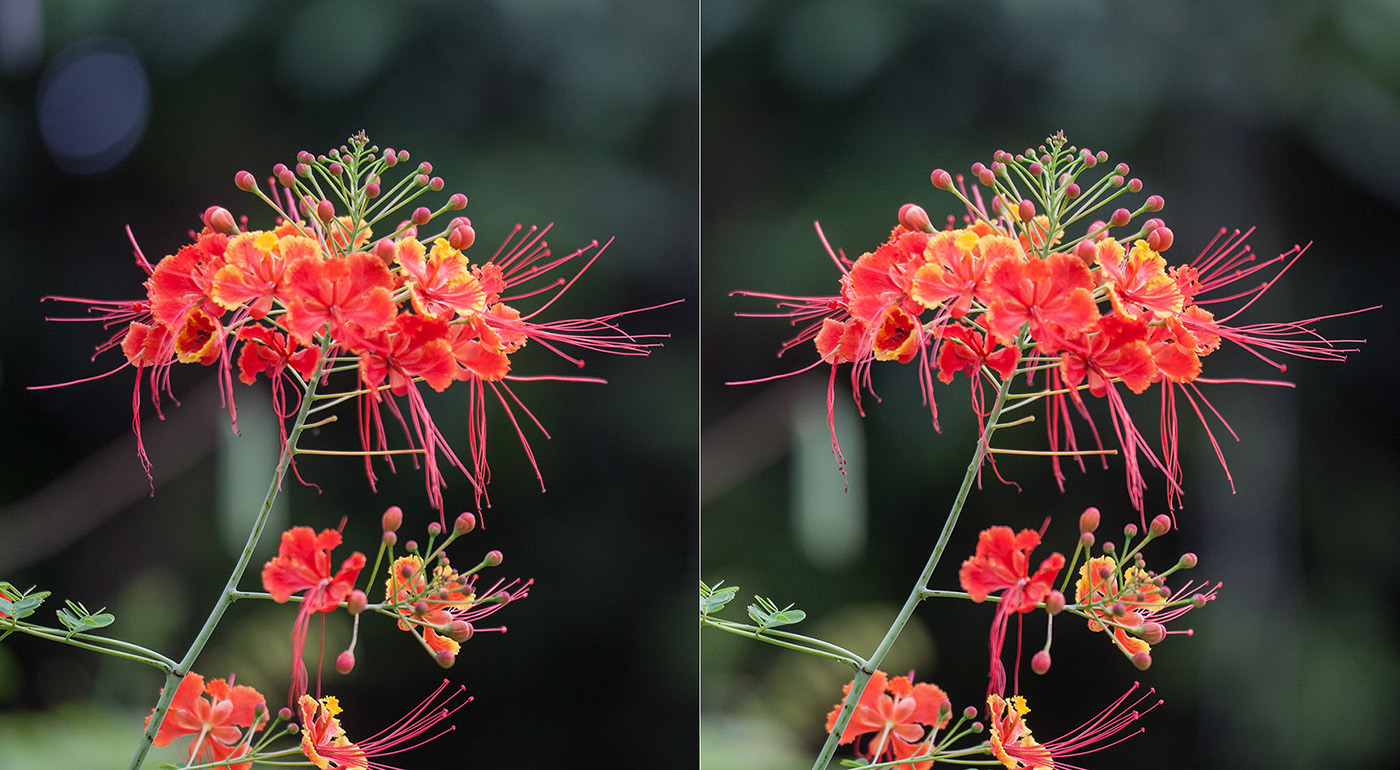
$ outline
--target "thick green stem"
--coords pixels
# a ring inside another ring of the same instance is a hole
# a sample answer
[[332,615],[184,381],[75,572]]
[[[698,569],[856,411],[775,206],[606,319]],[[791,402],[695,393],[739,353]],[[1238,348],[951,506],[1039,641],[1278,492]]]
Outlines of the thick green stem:
[[926,596],[928,584],[942,557],[974,482],[989,451],[990,441],[1010,389],[1011,379],[1006,379],[998,388],[996,401],[984,421],[985,428],[947,518],[927,562],[909,595],[886,634],[870,657],[857,670],[852,684],[835,722],[813,766],[813,770],[825,770],[835,753],[840,737],[855,712],[855,708],[868,682],[912,616],[915,609]]
[[227,609],[238,595],[237,587],[247,569],[294,457],[296,444],[305,427],[317,384],[323,375],[329,344],[329,338],[322,346],[317,368],[310,379],[300,407],[287,435],[287,439],[264,500],[250,532],[246,543],[231,573],[224,589],[199,632],[184,656],[174,668],[168,672],[164,686],[128,770],[138,770],[143,763],[179,685],[184,676],[190,671]]

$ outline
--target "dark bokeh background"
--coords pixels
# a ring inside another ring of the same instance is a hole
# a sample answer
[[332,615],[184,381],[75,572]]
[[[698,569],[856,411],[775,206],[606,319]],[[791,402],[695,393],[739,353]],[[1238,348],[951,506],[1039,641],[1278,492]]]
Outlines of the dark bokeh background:
[[[835,295],[838,275],[813,232],[812,221],[853,257],[884,240],[902,203],[920,202],[937,223],[959,207],[928,183],[932,168],[963,172],[998,149],[1018,151],[1061,129],[1074,144],[1106,150],[1167,200],[1163,215],[1177,236],[1169,260],[1189,261],[1220,227],[1258,227],[1250,242],[1266,257],[1312,241],[1307,257],[1241,322],[1295,319],[1386,303],[1386,309],[1324,323],[1328,336],[1369,340],[1345,364],[1295,361],[1282,376],[1247,355],[1221,353],[1207,360],[1208,377],[1288,378],[1297,389],[1215,385],[1208,395],[1241,437],[1222,436],[1237,491],[1233,496],[1198,425],[1182,416],[1186,502],[1178,534],[1148,548],[1148,564],[1165,568],[1182,550],[1200,553],[1195,577],[1224,581],[1220,600],[1178,622],[1198,633],[1161,644],[1145,674],[1073,619],[1055,624],[1052,671],[1022,683],[1037,736],[1048,739],[1082,722],[1140,678],[1167,702],[1142,722],[1148,734],[1076,763],[1092,767],[1390,767],[1398,744],[1391,724],[1400,680],[1395,618],[1397,507],[1396,407],[1386,390],[1396,380],[1395,249],[1391,231],[1400,207],[1400,6],[1388,1],[1112,3],[1096,2],[751,2],[708,0],[702,10],[703,136],[702,578],[743,588],[727,614],[739,620],[755,592],[809,611],[802,629],[869,653],[908,591],[936,535],[973,445],[964,382],[939,390],[943,433],[932,432],[911,371],[878,365],[866,420],[847,409],[838,416],[851,466],[848,494],[830,456],[824,421],[825,370],[760,385],[723,385],[795,370],[814,360],[810,347],[777,361],[772,355],[793,330],[778,320],[735,318],[734,313],[770,310],[771,302],[727,296],[733,290]],[[849,674],[840,666],[709,631],[702,633],[702,759],[707,768],[807,767],[821,741],[821,721]],[[1036,527],[1050,515],[1049,544],[1069,552],[1079,511],[1097,504],[1111,533],[1132,519],[1119,464],[1071,477],[1062,496],[1042,459],[1006,458],[1000,466],[1021,492],[992,480],[972,497],[935,585],[955,589],[957,564],[972,552],[977,531],[994,523]],[[884,667],[941,684],[957,709],[982,702],[990,606],[929,602]],[[1155,443],[1157,399],[1135,402],[1138,421]],[[1032,616],[1025,633],[1032,651],[1044,641],[1044,616]],[[1149,476],[1149,516],[1163,511],[1162,482]],[[1026,447],[1043,446],[1043,429],[1029,426],[1014,439]]]
[[[109,2],[6,0],[0,8],[0,285],[0,578],[116,612],[112,633],[180,656],[223,582],[276,458],[262,388],[236,387],[243,438],[233,439],[208,372],[179,367],[163,423],[145,413],[157,494],[149,498],[130,431],[131,372],[54,391],[25,388],[97,375],[119,361],[87,359],[107,333],[94,325],[45,323],[44,295],[137,298],[144,275],[132,263],[127,224],[152,261],[180,246],[206,206],[219,203],[265,227],[272,214],[231,183],[240,168],[262,176],[303,149],[321,153],[363,128],[378,145],[408,149],[462,193],[483,249],[492,250],[516,223],[556,223],[550,239],[557,252],[616,235],[605,257],[550,312],[584,317],[678,300],[685,303],[631,317],[628,330],[672,335],[649,359],[589,356],[582,374],[606,377],[609,385],[523,382],[514,388],[554,437],[528,432],[549,490],[542,494],[501,410],[491,404],[492,501],[485,527],[453,547],[461,565],[496,547],[507,557],[495,574],[535,578],[531,598],[496,616],[510,633],[478,635],[448,675],[476,699],[455,716],[456,732],[399,760],[406,766],[515,765],[593,759],[618,767],[695,764],[696,651],[689,612],[694,581],[697,424],[697,2],[518,3],[392,2]],[[162,678],[142,667],[12,635],[0,647],[0,768],[124,766]],[[334,526],[345,516],[347,545],[373,554],[379,514],[392,503],[407,511],[404,537],[419,536],[430,518],[419,472],[403,468],[372,495],[357,461],[304,462],[302,472],[322,493],[292,483],[254,565],[270,556],[283,525]],[[445,674],[392,623],[362,627],[357,670],[325,685],[342,699],[351,736],[366,737],[416,704]],[[259,687],[274,703],[285,694],[292,608],[256,602],[234,606],[195,670]],[[428,401],[437,422],[460,449],[465,445],[465,395],[452,390]],[[579,371],[543,350],[525,350],[514,365],[520,374],[573,374]],[[472,506],[466,483],[449,479],[448,515]],[[342,616],[328,623],[328,656],[343,648],[349,625]]]

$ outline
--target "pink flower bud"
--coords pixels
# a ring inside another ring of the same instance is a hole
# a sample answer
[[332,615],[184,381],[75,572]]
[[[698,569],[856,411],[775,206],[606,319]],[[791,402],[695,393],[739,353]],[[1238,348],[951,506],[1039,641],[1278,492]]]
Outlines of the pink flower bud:
[[387,265],[392,264],[395,258],[396,249],[395,244],[391,239],[385,238],[377,241],[371,252]]
[[1173,233],[1170,228],[1163,226],[1153,230],[1148,235],[1147,241],[1150,248],[1159,253],[1168,250],[1172,245],[1174,238]]
[[1187,553],[1182,555],[1178,563],[1180,568],[1185,569],[1190,569],[1195,567],[1198,562],[1197,556],[1193,553]]
[[392,148],[386,148],[383,153],[383,161],[386,167],[392,167],[397,164],[398,160],[396,153]]
[[341,176],[344,170],[342,166],[338,163],[331,163],[327,169],[331,175],[337,177]]
[[446,207],[450,210],[460,210],[465,208],[468,202],[467,196],[460,193],[455,193],[450,196]]
[[383,544],[390,547],[394,546],[397,542],[397,536],[395,532],[384,532],[381,539]]
[[473,228],[469,225],[459,225],[452,230],[449,236],[449,245],[458,250],[463,251],[469,248],[474,244],[475,238],[475,233]]
[[444,188],[445,184],[444,180],[440,177],[435,176],[430,178],[428,186],[430,190],[436,192],[440,191]]
[[905,229],[917,232],[928,232],[932,230],[931,222],[926,211],[921,207],[912,203],[906,203],[899,210],[898,220]]
[[1110,224],[1115,227],[1126,226],[1131,219],[1131,212],[1125,208],[1119,208],[1114,211],[1110,219]]
[[227,235],[236,234],[239,230],[232,214],[224,208],[217,206],[209,206],[202,215],[203,223],[213,231]]
[[370,182],[365,186],[364,191],[365,196],[370,199],[377,198],[379,195],[381,190],[379,182]]
[[426,207],[418,207],[412,212],[411,221],[416,225],[422,225],[426,224],[432,219],[432,211]]
[[424,174],[416,174],[413,180],[413,185],[416,187],[426,187],[430,181],[428,176]]
[[1066,199],[1075,199],[1080,195],[1081,189],[1077,183],[1070,183],[1064,187],[1065,195]]
[[1151,667],[1152,660],[1150,654],[1146,651],[1141,651],[1134,654],[1131,658],[1133,665],[1140,670],[1144,671]]
[[445,669],[451,668],[455,663],[456,656],[446,648],[438,651],[435,655],[435,660],[439,666]]
[[1153,622],[1147,622],[1137,631],[1136,635],[1144,641],[1151,645],[1155,645],[1161,643],[1165,638],[1167,633],[1164,624]]
[[313,163],[315,159],[313,155],[307,151],[304,150],[297,153],[297,159],[298,163],[303,164],[309,164]]
[[483,560],[484,565],[490,567],[499,566],[503,560],[503,554],[498,550],[492,550],[487,553]]
[[1138,528],[1134,523],[1130,523],[1124,526],[1124,532],[1125,538],[1130,539],[1138,534]]
[[397,158],[398,162],[405,162],[410,159],[410,155],[409,151],[405,150],[399,150],[397,153]]
[[343,675],[350,673],[353,669],[355,665],[355,658],[353,654],[350,650],[345,650],[336,657],[335,664],[335,668],[337,672]]
[[1159,195],[1152,195],[1147,198],[1144,205],[1145,209],[1152,212],[1161,211],[1164,207],[1164,199]]
[[470,639],[474,632],[471,623],[461,620],[454,620],[447,624],[445,632],[448,637],[460,643],[465,642]]
[[347,597],[347,610],[353,615],[357,615],[364,611],[367,607],[368,602],[367,597],[363,590],[357,589],[353,589]]
[[1087,265],[1092,266],[1096,260],[1097,250],[1094,243],[1090,241],[1082,241],[1075,246],[1074,254]]
[[1079,521],[1079,528],[1082,533],[1094,532],[1099,525],[1101,516],[1100,511],[1095,507],[1088,507],[1081,515]]
[[1129,192],[1134,193],[1140,192],[1143,187],[1143,184],[1140,179],[1135,177],[1128,180],[1127,184]]
[[427,527],[427,530],[430,537],[435,537],[442,533],[442,525],[438,522],[430,522]]
[[280,721],[286,721],[291,719],[293,715],[292,709],[285,707],[279,708],[278,717]]
[[1033,202],[1028,199],[1023,199],[1018,203],[1017,211],[1020,221],[1025,222],[1029,222],[1035,215],[1035,207]]
[[1125,163],[1120,163],[1115,167],[1114,174],[1120,176],[1126,176],[1129,170],[1129,166]]
[[294,169],[296,175],[305,178],[309,178],[311,175],[311,167],[305,163],[297,163]]
[[251,191],[256,187],[256,180],[252,174],[245,170],[241,170],[235,176],[235,184],[237,188],[246,192]]
[[931,175],[931,182],[935,188],[952,191],[953,187],[953,181],[950,174],[947,171],[940,168],[933,171]]
[[1040,650],[1032,657],[1031,666],[1033,672],[1039,675],[1043,675],[1048,672],[1051,665],[1051,659],[1049,653],[1044,650]]
[[995,176],[992,170],[984,167],[977,175],[978,177],[978,181],[984,186],[990,187],[994,185],[995,180]]
[[1081,158],[1086,168],[1092,168],[1097,164],[1098,160],[1088,148],[1085,148],[1081,153]]
[[1031,175],[1037,177],[1042,175],[1044,171],[1043,166],[1038,162],[1033,162],[1028,166],[1028,170]]
[[1053,616],[1059,613],[1065,607],[1066,601],[1063,593],[1057,590],[1052,590],[1047,595],[1045,599],[1046,610],[1049,615]]
[[464,512],[456,518],[454,525],[454,532],[458,535],[465,535],[474,529],[476,522],[475,516],[469,512]]
[[282,186],[290,188],[294,186],[295,182],[295,178],[290,170],[284,167],[276,176],[278,181]]
[[1088,532],[1080,534],[1079,543],[1080,547],[1086,550],[1091,549],[1095,542],[1095,537],[1093,533],[1086,533]]
[[318,220],[324,223],[332,220],[335,215],[334,205],[328,200],[323,199],[316,204],[315,213]]
[[418,173],[424,175],[431,174],[433,168],[431,163],[425,161],[419,164]]
[[1171,518],[1165,514],[1160,514],[1152,520],[1149,527],[1149,531],[1153,536],[1158,537],[1165,535],[1171,529],[1172,523]]

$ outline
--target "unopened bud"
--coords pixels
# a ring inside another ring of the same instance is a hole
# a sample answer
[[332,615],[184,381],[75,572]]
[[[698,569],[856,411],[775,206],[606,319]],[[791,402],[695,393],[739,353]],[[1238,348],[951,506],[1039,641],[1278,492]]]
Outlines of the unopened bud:
[[968,706],[964,708],[963,714],[963,718],[966,720],[974,719],[977,714],[977,709],[972,706]]
[[1132,656],[1131,660],[1134,666],[1140,670],[1144,671],[1151,667],[1152,662],[1151,655],[1146,651],[1139,651]]
[[412,611],[415,616],[422,616],[427,614],[431,609],[426,601],[420,600],[413,603],[411,606]]
[[995,180],[995,176],[992,170],[984,167],[981,171],[977,173],[978,181],[984,186],[990,187],[994,185]]
[[418,207],[413,212],[411,216],[411,221],[416,225],[422,225],[426,224],[432,219],[432,211],[426,207]]
[[1140,192],[1143,187],[1143,184],[1140,179],[1134,177],[1129,179],[1127,184],[1129,192],[1134,193]]
[[1109,185],[1115,188],[1123,186],[1125,181],[1123,177],[1119,175],[1113,175],[1108,178]]
[[1076,245],[1074,252],[1075,256],[1087,265],[1092,266],[1096,260],[1097,250],[1095,244],[1086,240]]
[[438,651],[435,655],[435,660],[439,666],[445,669],[451,668],[455,663],[456,656],[450,650],[444,649]]
[[1151,521],[1149,528],[1149,532],[1155,537],[1159,537],[1165,535],[1171,528],[1171,518],[1165,514],[1160,514]]
[[1020,221],[1027,222],[1031,220],[1035,215],[1035,207],[1033,202],[1027,199],[1023,199],[1018,203],[1017,211]]
[[410,540],[405,542],[405,550],[411,553],[415,554],[419,551],[418,543],[414,540]]
[[1088,148],[1085,148],[1082,152],[1081,158],[1086,168],[1092,168],[1097,164],[1098,160]]
[[337,672],[343,675],[350,673],[353,669],[355,665],[355,658],[353,654],[350,650],[345,650],[336,657],[335,664],[335,668]]
[[279,721],[286,721],[291,719],[293,715],[292,710],[288,707],[283,707],[279,709],[278,716]]
[[241,170],[235,176],[235,184],[237,188],[246,192],[251,191],[256,187],[256,179],[249,171]]
[[1044,171],[1043,166],[1038,162],[1033,162],[1028,166],[1028,170],[1031,175],[1036,177],[1041,176]]
[[953,181],[949,172],[940,168],[933,171],[931,175],[931,182],[936,189],[953,190]]
[[1101,516],[1100,511],[1095,507],[1088,507],[1081,515],[1079,521],[1079,528],[1081,533],[1087,533],[1094,532],[1100,524]]
[[442,525],[438,522],[430,522],[427,527],[427,530],[430,537],[436,537],[442,533]]
[[315,213],[318,220],[324,223],[329,221],[334,218],[335,213],[333,204],[329,200],[323,199],[316,204]]
[[1130,539],[1138,534],[1138,529],[1136,525],[1132,523],[1130,523],[1124,526],[1124,537]]
[[471,623],[461,620],[454,620],[447,624],[445,632],[448,637],[460,643],[464,642],[471,638],[474,632]]
[[236,222],[233,216],[228,210],[218,206],[210,206],[205,211],[202,217],[204,224],[215,232],[227,235],[237,234],[238,230]]
[[1193,553],[1188,552],[1188,553],[1182,555],[1178,563],[1179,568],[1186,569],[1194,568],[1198,562],[1197,556]]
[[313,163],[315,159],[313,155],[307,151],[303,150],[297,153],[297,159],[298,163],[305,164]]
[[1125,163],[1120,162],[1115,168],[1114,172],[1116,175],[1125,176],[1129,173],[1129,166]]
[[1170,248],[1174,239],[1173,233],[1169,228],[1162,226],[1149,233],[1147,238],[1148,246],[1158,252],[1164,252]]
[[454,532],[458,535],[465,535],[474,529],[476,522],[475,516],[469,512],[464,512],[458,516],[454,522]]
[[399,506],[395,505],[387,508],[381,519],[382,530],[386,532],[395,532],[401,526],[403,515],[402,509]]
[[338,163],[331,163],[327,168],[328,172],[333,176],[338,177],[342,175],[344,168]]
[[387,265],[393,264],[396,254],[396,245],[390,238],[384,238],[377,242],[371,252]]
[[1166,638],[1166,630],[1164,624],[1153,622],[1146,622],[1135,634],[1144,641],[1151,645],[1155,645],[1160,643]]
[[397,164],[398,160],[396,153],[392,148],[386,148],[383,153],[383,161],[387,167],[392,167]]
[[395,532],[384,532],[381,539],[383,544],[390,547],[394,546],[397,542],[397,536]]
[[430,181],[428,176],[425,174],[416,174],[413,179],[413,185],[416,187],[426,187]]
[[1095,537],[1093,533],[1085,532],[1080,535],[1079,542],[1080,547],[1086,550],[1091,549],[1095,542]]
[[1045,605],[1047,613],[1052,616],[1057,614],[1062,611],[1066,603],[1066,599],[1062,592],[1055,590],[1051,590],[1047,595],[1045,599]]
[[450,196],[446,207],[450,210],[460,210],[466,207],[468,200],[464,194],[456,193]]
[[1131,212],[1125,208],[1119,208],[1114,211],[1110,219],[1110,224],[1115,227],[1126,226],[1131,219]]
[[291,170],[284,167],[281,171],[276,174],[278,182],[283,186],[289,188],[294,186],[295,182],[295,178]]
[[491,550],[486,555],[483,560],[484,565],[490,567],[499,566],[503,560],[503,555],[501,551],[497,550]]
[[1158,195],[1152,195],[1147,198],[1144,204],[1145,210],[1152,212],[1161,211],[1164,207],[1164,200],[1162,196]]
[[364,193],[366,197],[370,199],[377,198],[381,190],[379,182],[369,182],[364,188]]
[[357,615],[363,612],[367,607],[368,602],[367,597],[363,590],[355,589],[348,594],[346,601],[347,605],[347,610],[353,615]]
[[1109,612],[1112,616],[1120,618],[1126,615],[1128,611],[1126,605],[1121,602],[1116,602],[1109,607]]
[[405,162],[410,159],[410,155],[409,151],[405,150],[399,150],[397,153],[397,160],[400,162]]
[[311,167],[306,163],[300,163],[300,162],[295,165],[294,170],[296,175],[305,178],[310,178],[311,174]]
[[444,180],[440,177],[435,176],[429,179],[428,187],[431,191],[436,192],[440,191],[444,188],[445,184]]
[[1075,199],[1080,195],[1081,189],[1077,183],[1070,183],[1064,186],[1065,197],[1068,199]]
[[1102,548],[1103,552],[1112,555],[1115,551],[1115,547],[1114,543],[1110,541],[1103,542]]
[[471,247],[474,243],[476,235],[473,228],[469,225],[459,225],[452,230],[449,236],[449,245],[458,250],[463,251]]
[[1034,654],[1031,661],[1031,667],[1034,673],[1041,675],[1047,673],[1051,665],[1051,658],[1048,651],[1042,650]]
[[899,209],[898,221],[905,229],[916,232],[927,232],[932,230],[931,222],[926,211],[921,207],[912,203],[906,203]]

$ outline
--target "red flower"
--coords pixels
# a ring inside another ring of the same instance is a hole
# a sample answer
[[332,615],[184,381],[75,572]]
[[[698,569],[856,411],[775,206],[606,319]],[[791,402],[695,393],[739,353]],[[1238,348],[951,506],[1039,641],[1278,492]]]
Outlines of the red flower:
[[345,767],[360,770],[396,770],[374,760],[403,752],[428,742],[453,729],[451,725],[435,735],[423,736],[472,699],[467,698],[449,707],[453,700],[466,689],[461,687],[438,703],[434,703],[449,683],[445,680],[426,699],[398,721],[368,739],[352,743],[337,718],[342,711],[335,696],[326,696],[318,700],[303,694],[297,704],[301,719],[302,749],[307,758],[320,770],[340,770]]
[[[889,679],[883,671],[876,671],[866,685],[855,711],[842,734],[839,744],[851,743],[864,736],[870,736],[858,753],[872,762],[897,761],[926,753],[933,742],[937,730],[947,726],[951,717],[949,699],[938,686],[925,683],[912,684],[909,677],[899,676]],[[833,707],[826,720],[827,733],[833,729],[845,699]],[[896,766],[922,770],[928,770],[933,764],[932,759]],[[847,683],[842,691],[848,695],[852,684]]]
[[[187,749],[190,763],[217,762],[236,759],[247,754],[251,737],[267,720],[267,710],[264,697],[253,688],[241,685],[231,685],[223,679],[213,679],[206,686],[200,674],[187,673],[179,685],[154,739],[154,746],[162,747],[183,736],[196,736]],[[234,762],[225,765],[233,770],[249,770],[252,762]],[[241,728],[250,728],[246,734]]]
[[1002,592],[992,624],[989,641],[991,664],[989,675],[989,693],[1003,693],[1005,686],[1005,672],[1001,659],[1008,621],[1011,614],[1031,612],[1052,590],[1055,577],[1064,564],[1064,558],[1058,551],[1045,558],[1034,575],[1029,574],[1029,554],[1040,542],[1040,535],[1030,529],[1014,534],[1009,527],[995,526],[980,532],[975,554],[962,563],[959,575],[960,584],[974,602],[984,602],[993,592]]
[[988,696],[989,743],[994,755],[1009,770],[1083,770],[1064,761],[1068,757],[1082,756],[1118,743],[1142,732],[1142,727],[1126,735],[1118,735],[1163,701],[1159,700],[1138,712],[1135,707],[1155,692],[1152,688],[1124,707],[1125,702],[1140,686],[1135,682],[1129,690],[1087,722],[1062,736],[1042,743],[1034,738],[1023,717],[1031,710],[1020,695],[1005,699],[995,693]]
[[352,590],[366,559],[362,553],[355,552],[343,562],[338,572],[331,574],[330,550],[342,543],[340,532],[333,530],[323,530],[318,536],[310,527],[296,526],[282,533],[278,555],[266,563],[262,571],[262,584],[276,602],[285,603],[294,593],[305,592],[294,626],[292,638],[292,684],[289,702],[293,702],[306,691],[308,676],[302,655],[311,614],[317,612],[328,613],[336,609]]

